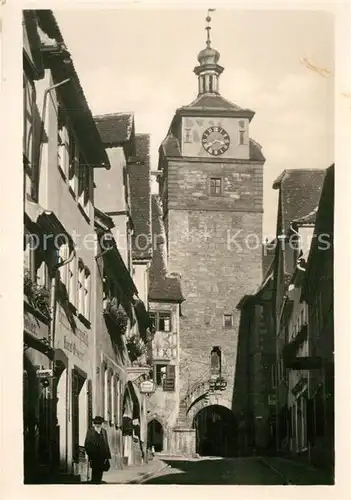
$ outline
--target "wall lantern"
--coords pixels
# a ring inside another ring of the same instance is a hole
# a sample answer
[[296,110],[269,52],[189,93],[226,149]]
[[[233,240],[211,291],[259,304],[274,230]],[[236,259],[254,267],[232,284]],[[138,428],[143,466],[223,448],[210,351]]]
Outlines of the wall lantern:
[[211,391],[218,390],[223,391],[225,390],[227,386],[227,382],[223,379],[225,378],[219,376],[218,378],[209,380],[209,388]]

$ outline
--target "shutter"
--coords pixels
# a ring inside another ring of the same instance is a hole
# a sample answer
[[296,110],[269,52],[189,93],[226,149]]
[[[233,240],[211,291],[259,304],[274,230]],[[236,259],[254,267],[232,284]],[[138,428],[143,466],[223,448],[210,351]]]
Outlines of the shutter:
[[84,169],[84,204],[85,206],[88,202],[90,197],[90,168],[87,166],[85,166]]
[[92,400],[92,380],[89,379],[87,383],[87,389],[88,409],[88,415],[87,413],[88,423],[87,428],[90,428],[92,421],[93,417]]
[[314,399],[308,399],[307,402],[307,438],[308,442],[313,443],[314,439],[315,431],[315,408]]
[[290,407],[288,411],[288,416],[287,414],[288,420],[287,433],[287,437],[290,438],[293,436],[293,407]]
[[166,377],[164,381],[163,388],[164,391],[168,391],[171,392],[175,390],[175,365],[167,365],[166,370]]

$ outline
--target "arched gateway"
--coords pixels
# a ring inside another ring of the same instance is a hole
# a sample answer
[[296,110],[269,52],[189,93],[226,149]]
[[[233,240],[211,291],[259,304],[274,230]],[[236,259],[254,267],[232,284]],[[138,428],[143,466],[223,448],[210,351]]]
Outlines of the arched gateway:
[[203,456],[220,456],[225,457],[234,456],[236,453],[237,429],[236,420],[233,412],[224,406],[216,405],[205,406],[197,412],[193,420],[193,426],[196,430],[196,452]]

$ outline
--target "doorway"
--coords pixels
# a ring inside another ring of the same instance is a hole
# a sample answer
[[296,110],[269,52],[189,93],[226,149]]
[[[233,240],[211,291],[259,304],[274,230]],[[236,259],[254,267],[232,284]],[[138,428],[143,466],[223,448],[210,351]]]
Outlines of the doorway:
[[76,368],[72,370],[72,458],[75,463],[79,463],[82,450],[82,442],[84,445],[84,439],[87,428],[87,391],[82,390],[86,383],[86,376],[78,369]]
[[235,416],[228,408],[220,405],[211,405],[200,410],[194,418],[193,426],[196,430],[196,451],[199,455],[206,456],[213,456],[230,457],[236,455],[237,428]]
[[162,452],[163,450],[163,441],[164,435],[163,428],[160,422],[158,422],[155,418],[148,423],[148,436],[147,440],[148,444],[148,447],[154,446],[155,452]]

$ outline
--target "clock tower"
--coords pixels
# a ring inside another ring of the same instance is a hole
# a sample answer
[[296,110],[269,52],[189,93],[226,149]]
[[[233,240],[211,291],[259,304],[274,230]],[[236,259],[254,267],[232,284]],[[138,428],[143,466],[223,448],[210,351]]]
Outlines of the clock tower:
[[206,439],[212,441],[213,454],[236,454],[238,415],[236,409],[234,387],[240,313],[236,307],[242,297],[253,292],[261,282],[262,274],[261,264],[263,199],[263,166],[265,161],[260,145],[250,137],[249,128],[254,112],[249,109],[244,109],[224,98],[219,91],[219,80],[224,68],[219,65],[220,53],[211,46],[210,20],[208,15],[206,47],[198,53],[198,65],[193,69],[198,79],[198,95],[194,101],[176,110],[167,135],[159,148],[159,170],[163,171],[159,179],[159,193],[163,209],[163,218],[167,243],[167,272],[179,275],[184,298],[179,323],[179,406],[177,428],[196,428],[196,449],[200,454]]

